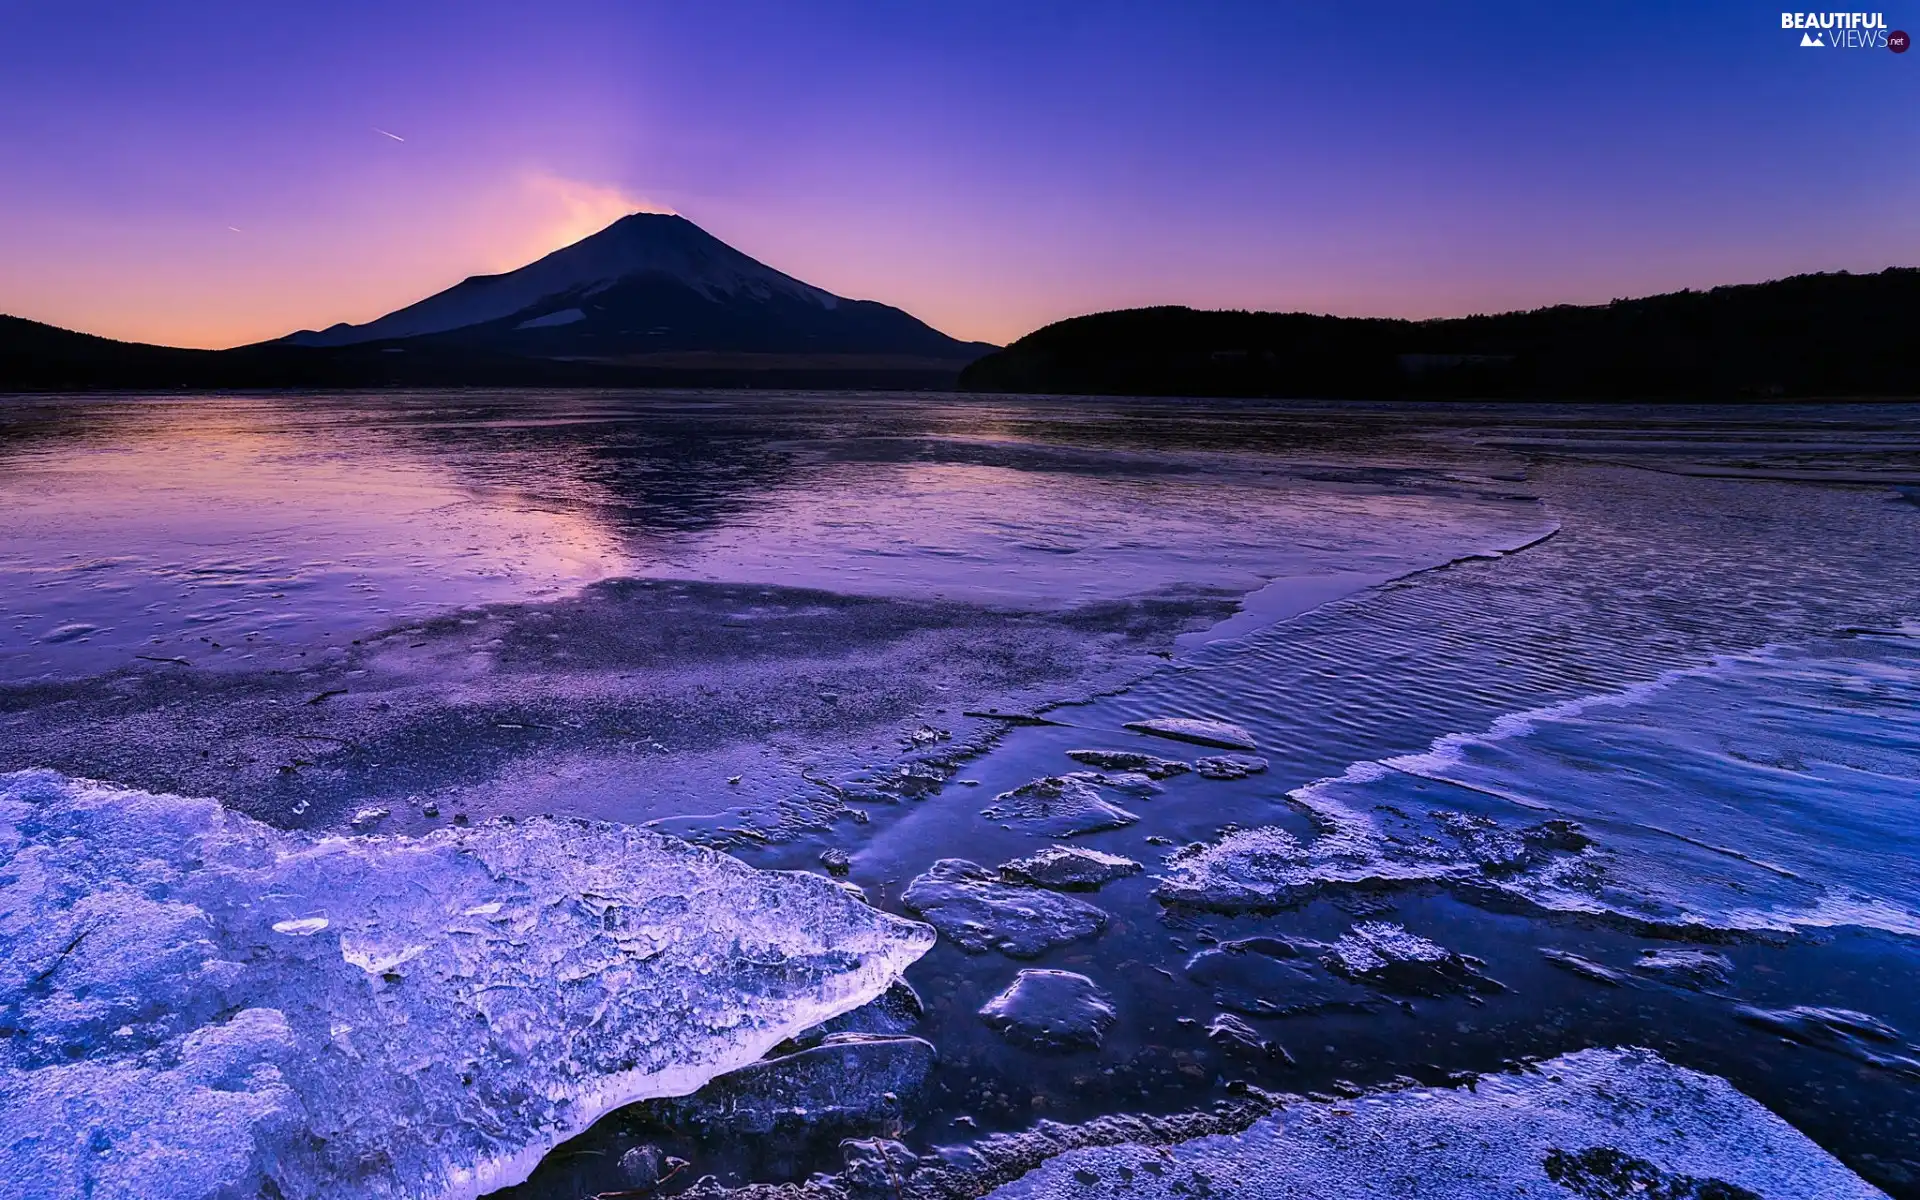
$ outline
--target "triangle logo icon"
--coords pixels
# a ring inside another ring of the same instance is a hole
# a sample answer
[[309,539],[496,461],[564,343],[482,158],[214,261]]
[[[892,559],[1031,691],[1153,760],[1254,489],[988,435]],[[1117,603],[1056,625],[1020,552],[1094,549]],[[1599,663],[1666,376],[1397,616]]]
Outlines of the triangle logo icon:
[[1822,38],[1811,33],[1804,33],[1800,46],[1805,47],[1825,47]]

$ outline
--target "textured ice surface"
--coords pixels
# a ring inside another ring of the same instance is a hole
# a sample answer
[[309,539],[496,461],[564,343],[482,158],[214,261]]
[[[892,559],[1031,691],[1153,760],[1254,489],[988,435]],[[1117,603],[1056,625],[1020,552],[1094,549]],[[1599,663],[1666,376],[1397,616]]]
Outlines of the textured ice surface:
[[1265,772],[1269,765],[1268,760],[1259,756],[1230,754],[1198,758],[1193,765],[1194,771],[1204,778],[1215,780],[1232,780],[1241,779]]
[[315,837],[279,832],[207,801],[121,790],[42,771],[0,776],[0,1079],[0,1179],[9,1195],[139,1200],[279,1194],[289,1197],[469,1197],[524,1176],[541,1153],[619,1103],[691,1091],[794,1034],[871,1000],[933,943],[931,929],[869,909],[818,876],[765,872],[651,832],[604,824],[540,820],[443,831],[420,839]]
[[987,1025],[1014,1043],[1033,1049],[1060,1050],[1098,1047],[1117,1017],[1112,999],[1087,976],[1065,970],[1021,970],[1011,985],[988,1001],[978,1012]]
[[1254,736],[1242,726],[1220,720],[1174,717],[1155,717],[1126,723],[1125,728],[1137,732],[1188,743],[1230,750],[1252,751],[1258,748]]
[[1703,990],[1727,985],[1731,982],[1733,963],[1725,955],[1712,951],[1693,949],[1660,949],[1644,951],[1633,965],[1634,970],[1667,983],[1696,990]]
[[636,1115],[670,1129],[721,1138],[792,1133],[803,1130],[863,1130],[898,1121],[926,1083],[935,1061],[934,1046],[920,1038],[843,1033],[831,1035],[818,1045],[750,1065],[716,1079],[691,1096],[647,1101]]
[[[1138,822],[1138,816],[1102,798],[1098,787],[1108,782],[1107,777],[1093,772],[1078,772],[1067,775],[1043,777],[997,796],[994,804],[983,810],[981,815],[1047,836],[1064,837],[1123,827]],[[1141,783],[1151,782],[1139,775]]]
[[1513,1200],[1568,1196],[1591,1200],[1660,1196],[1676,1200],[1867,1200],[1884,1196],[1801,1134],[1720,1079],[1686,1071],[1646,1051],[1587,1050],[1542,1063],[1536,1073],[1482,1077],[1473,1090],[1414,1089],[1370,1095],[1346,1102],[1289,1108],[1259,1120],[1241,1133],[1203,1138],[1170,1147],[1135,1145],[1074,1150],[990,1193],[997,1200],[1057,1200],[1123,1195],[1131,1200],[1203,1196],[1257,1196],[1269,1200]]
[[1336,972],[1390,991],[1420,995],[1432,995],[1458,991],[1500,991],[1501,985],[1481,974],[1482,961],[1451,951],[1392,922],[1375,921],[1358,924],[1329,947],[1325,961]]
[[904,906],[931,921],[941,934],[970,954],[995,949],[1015,958],[1033,958],[1053,947],[1099,933],[1109,921],[1105,911],[1074,897],[1005,882],[997,873],[961,859],[942,859],[908,885],[901,898]]
[[1841,1054],[1872,1066],[1920,1080],[1920,1047],[1903,1043],[1900,1031],[1877,1018],[1852,1010],[1826,1007],[1800,1006],[1775,1010],[1740,1004],[1734,1011],[1739,1019],[1798,1043]]
[[1282,827],[1264,827],[1234,832],[1211,844],[1186,847],[1172,855],[1155,893],[1164,901],[1227,911],[1280,909],[1301,903],[1328,889],[1347,887],[1380,888],[1417,881],[1443,879],[1458,872],[1458,864],[1425,857],[1390,862],[1369,829],[1357,821],[1358,829],[1332,830],[1306,844]]
[[1579,955],[1554,948],[1543,948],[1541,954],[1546,961],[1564,970],[1598,984],[1613,987],[1624,986],[1628,981],[1623,973]]
[[1216,1015],[1206,1028],[1207,1036],[1213,1044],[1235,1055],[1257,1058],[1275,1058],[1291,1061],[1291,1055],[1278,1043],[1263,1036],[1247,1022],[1234,1014],[1222,1012]]
[[1235,1012],[1261,1017],[1287,1016],[1329,1009],[1357,1009],[1369,1005],[1374,995],[1360,983],[1332,974],[1320,958],[1328,948],[1318,943],[1269,937],[1255,937],[1224,942],[1193,954],[1184,967],[1187,979],[1210,992],[1215,1004]]
[[1545,909],[1611,916],[1654,931],[1772,930],[1853,925],[1920,935],[1920,838],[1910,817],[1920,773],[1920,666],[1911,638],[1888,637],[1725,657],[1635,686],[1503,716],[1482,733],[1445,735],[1424,752],[1350,766],[1342,775],[1293,790],[1288,798],[1315,826],[1304,838],[1278,826],[1245,830],[1174,856],[1155,892],[1165,901],[1229,910],[1282,908],[1341,887],[1389,888],[1427,880]]
[[1096,749],[1067,750],[1067,756],[1078,762],[1104,770],[1136,772],[1153,779],[1163,779],[1188,772],[1192,768],[1186,762],[1135,751]]
[[1086,848],[1056,845],[1031,855],[1002,864],[998,870],[1003,876],[1013,881],[1056,890],[1093,890],[1110,881],[1140,873],[1142,864],[1126,857]]

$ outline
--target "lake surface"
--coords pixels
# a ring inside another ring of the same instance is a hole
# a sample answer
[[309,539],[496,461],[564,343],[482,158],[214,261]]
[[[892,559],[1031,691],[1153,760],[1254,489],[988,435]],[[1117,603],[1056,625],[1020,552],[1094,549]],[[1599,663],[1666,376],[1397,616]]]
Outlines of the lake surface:
[[[844,1091],[892,1098],[748,1139],[659,1105],[616,1113],[548,1159],[515,1195],[568,1197],[629,1187],[621,1155],[654,1145],[725,1186],[841,1170],[844,1138],[891,1137],[919,1155],[1058,1122],[1202,1111],[1254,1090],[1338,1095],[1410,1078],[1429,1084],[1592,1046],[1640,1045],[1733,1082],[1891,1195],[1920,1195],[1920,832],[1920,408],[1384,406],[785,394],[447,394],[16,398],[0,408],[0,773],[38,768],[154,793],[204,797],[295,834],[402,834],[541,813],[644,825],[722,848],[756,867],[841,873],[885,911],[925,914],[944,935],[906,974],[924,1010],[885,1031],[931,1042],[931,1066],[847,1067]],[[1112,1010],[1094,1045],[1038,1045],[979,1015],[1027,969],[1082,973]],[[991,869],[1059,844],[1120,856],[1143,867],[1086,892],[1009,888]],[[1170,717],[1232,723],[1250,750],[1149,736],[1138,725]],[[1189,765],[1226,753],[1263,763],[1139,771],[1114,753]],[[1028,942],[989,928],[1010,893]]]

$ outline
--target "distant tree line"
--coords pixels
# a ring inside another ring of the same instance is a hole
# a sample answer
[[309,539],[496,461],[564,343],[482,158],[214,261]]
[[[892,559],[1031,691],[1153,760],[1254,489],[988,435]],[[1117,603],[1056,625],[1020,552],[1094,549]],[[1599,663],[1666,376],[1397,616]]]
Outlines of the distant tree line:
[[1761,284],[1672,293],[1593,306],[1558,306],[1521,312],[1422,321],[1162,307],[1100,313],[1053,323],[966,367],[959,386],[974,391],[1078,394],[1382,399],[1467,398],[1718,401],[1811,398],[1920,396],[1920,268],[1893,268],[1874,274],[1811,274]]

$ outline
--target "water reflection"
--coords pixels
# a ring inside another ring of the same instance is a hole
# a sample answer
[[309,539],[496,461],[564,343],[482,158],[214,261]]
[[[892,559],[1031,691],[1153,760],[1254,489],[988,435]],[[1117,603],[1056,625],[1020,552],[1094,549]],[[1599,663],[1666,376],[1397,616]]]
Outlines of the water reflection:
[[[1173,437],[1164,421],[1092,406],[1067,414],[1040,402],[964,403],[876,397],[421,393],[392,396],[313,395],[21,400],[0,409],[0,548],[1,678],[97,672],[143,657],[255,666],[437,610],[555,595],[615,574],[812,586],[869,594],[1050,607],[1175,587],[1248,592],[1274,576],[1344,574],[1376,579],[1517,536],[1541,523],[1538,509],[1501,494],[1507,485],[1453,475],[1434,449],[1371,434],[1370,451],[1333,467],[1274,450],[1305,445],[1239,413],[1198,414]],[[1321,449],[1349,442],[1377,421],[1320,427]]]

